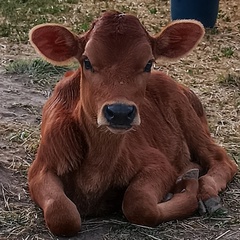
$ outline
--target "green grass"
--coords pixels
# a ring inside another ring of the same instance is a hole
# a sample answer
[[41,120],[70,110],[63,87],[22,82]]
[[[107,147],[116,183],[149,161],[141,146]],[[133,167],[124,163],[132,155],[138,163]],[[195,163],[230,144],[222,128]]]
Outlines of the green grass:
[[221,52],[223,56],[229,58],[233,56],[234,52],[234,50],[230,47],[225,47],[221,49]]
[[55,66],[41,59],[37,59],[33,60],[18,60],[14,61],[7,66],[6,67],[6,73],[13,74],[26,74],[32,78],[34,83],[36,83],[40,85],[41,86],[54,85],[59,78],[67,71],[68,71],[77,67],[77,65],[63,66]]
[[[6,37],[13,42],[17,42],[26,43],[28,39],[28,33],[30,29],[34,26],[38,24],[49,22],[64,23],[68,17],[74,15],[74,4],[76,4],[80,1],[76,0],[16,0],[9,0],[7,1],[1,0],[0,17],[1,21],[0,26],[0,37]],[[92,20],[92,16],[80,14],[81,18],[76,20],[74,24],[79,27],[76,29],[83,33],[88,28],[90,23]]]
[[150,8],[149,11],[151,14],[156,14],[157,13],[157,9],[154,7],[152,8]]

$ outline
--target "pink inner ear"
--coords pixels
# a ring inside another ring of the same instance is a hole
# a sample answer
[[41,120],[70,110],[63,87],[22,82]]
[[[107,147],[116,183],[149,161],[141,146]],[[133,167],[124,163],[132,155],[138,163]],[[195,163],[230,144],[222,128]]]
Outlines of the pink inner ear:
[[62,26],[54,25],[45,25],[38,27],[32,31],[31,36],[31,41],[35,46],[40,53],[41,54],[46,58],[53,61],[58,62],[64,62],[77,55],[78,51],[78,42],[76,37],[69,31],[63,27]]
[[203,28],[199,25],[192,22],[186,22],[182,21],[184,22],[180,22],[173,24],[166,28],[156,40],[156,45],[157,55],[161,55],[158,57],[165,57],[170,59],[174,59],[179,58],[185,55],[191,51],[197,44],[201,39],[204,33],[204,32]]

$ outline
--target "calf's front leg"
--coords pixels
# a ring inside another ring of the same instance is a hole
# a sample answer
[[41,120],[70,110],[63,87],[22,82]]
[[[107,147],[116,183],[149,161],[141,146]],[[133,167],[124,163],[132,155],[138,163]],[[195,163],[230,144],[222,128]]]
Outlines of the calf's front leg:
[[81,224],[81,220],[80,215],[75,205],[65,194],[63,189],[63,185],[59,177],[52,172],[48,170],[35,171],[35,165],[33,164],[29,171],[29,185],[30,193],[32,198],[43,210],[44,214],[44,218],[47,226],[52,233],[59,236],[71,236],[76,234],[80,230]]
[[135,176],[126,191],[124,196],[122,208],[124,214],[129,221],[140,225],[155,226],[163,222],[164,222],[176,219],[181,219],[190,216],[197,210],[198,206],[197,191],[198,193],[198,169],[193,169],[194,174],[190,174],[190,171],[181,177],[181,183],[177,184],[182,186],[182,192],[176,192],[170,200],[164,202],[164,200],[169,191],[174,189],[176,178],[175,171],[166,159],[159,166],[147,166]]

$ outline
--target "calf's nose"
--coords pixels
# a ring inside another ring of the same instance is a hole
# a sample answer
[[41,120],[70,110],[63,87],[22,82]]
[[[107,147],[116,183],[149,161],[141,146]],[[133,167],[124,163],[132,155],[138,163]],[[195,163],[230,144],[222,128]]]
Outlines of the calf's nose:
[[120,104],[112,104],[110,105],[105,105],[103,109],[103,112],[104,116],[109,123],[111,127],[119,128],[130,127],[136,115],[136,107],[132,105]]

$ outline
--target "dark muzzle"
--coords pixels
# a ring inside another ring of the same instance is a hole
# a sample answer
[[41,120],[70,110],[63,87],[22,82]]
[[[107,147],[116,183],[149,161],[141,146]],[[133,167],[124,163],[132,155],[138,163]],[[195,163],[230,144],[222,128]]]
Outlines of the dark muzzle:
[[136,115],[136,107],[132,105],[120,104],[113,104],[109,105],[105,105],[103,109],[103,112],[104,116],[109,123],[111,127],[116,128],[123,128],[125,129],[130,128],[133,121]]

